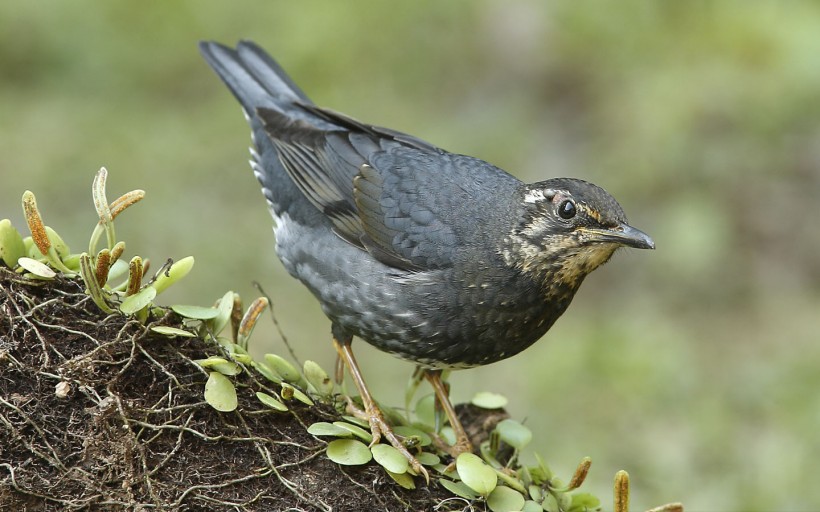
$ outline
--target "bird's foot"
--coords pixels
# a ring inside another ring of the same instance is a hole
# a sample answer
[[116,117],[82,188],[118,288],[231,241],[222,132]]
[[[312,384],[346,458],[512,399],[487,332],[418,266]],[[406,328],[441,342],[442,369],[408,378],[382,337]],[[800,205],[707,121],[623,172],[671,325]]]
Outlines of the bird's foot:
[[379,443],[382,437],[383,437],[408,460],[409,465],[413,472],[424,477],[425,481],[429,484],[430,480],[429,473],[409,450],[385,419],[382,412],[375,403],[369,404],[365,404],[365,410],[360,408],[348,397],[346,397],[348,409],[354,416],[368,422],[370,426],[372,438],[370,445],[371,447]]
[[434,434],[433,438],[433,442],[438,449],[450,455],[453,459],[452,467],[453,465],[460,454],[465,453],[472,453],[474,449],[472,443],[466,436],[462,438],[458,438],[455,444],[450,444],[439,436]]

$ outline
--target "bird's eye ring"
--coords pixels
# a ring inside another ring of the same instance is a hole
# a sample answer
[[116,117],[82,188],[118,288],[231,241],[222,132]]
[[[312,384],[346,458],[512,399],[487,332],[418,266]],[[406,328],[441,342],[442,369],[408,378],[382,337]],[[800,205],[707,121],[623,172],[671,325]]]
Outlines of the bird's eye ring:
[[565,200],[559,205],[558,209],[558,213],[561,218],[566,219],[570,219],[574,217],[577,212],[576,207],[574,202],[570,200]]

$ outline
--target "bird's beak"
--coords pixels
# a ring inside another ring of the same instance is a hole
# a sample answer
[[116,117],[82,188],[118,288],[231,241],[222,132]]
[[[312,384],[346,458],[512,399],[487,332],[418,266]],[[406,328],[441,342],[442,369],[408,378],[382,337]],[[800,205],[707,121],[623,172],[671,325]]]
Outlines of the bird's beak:
[[623,223],[613,228],[583,228],[590,241],[595,242],[601,242],[616,243],[625,246],[642,249],[655,249],[655,244],[651,237],[640,230]]

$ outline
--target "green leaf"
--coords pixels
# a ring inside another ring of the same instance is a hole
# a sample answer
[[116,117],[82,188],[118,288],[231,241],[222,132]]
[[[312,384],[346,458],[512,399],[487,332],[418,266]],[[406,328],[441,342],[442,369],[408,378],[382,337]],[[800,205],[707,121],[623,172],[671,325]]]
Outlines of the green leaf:
[[372,435],[371,433],[356,425],[340,421],[337,421],[332,423],[339,427],[349,430],[352,434],[361,439],[367,443],[372,442]]
[[26,249],[23,240],[22,235],[14,228],[9,219],[0,220],[0,258],[8,268],[14,268],[18,263],[18,259],[26,256]]
[[394,433],[408,439],[413,438],[417,438],[418,440],[417,446],[423,447],[432,444],[432,439],[430,435],[420,429],[410,426],[398,425],[393,428]]
[[509,487],[510,487],[519,492],[523,495],[527,495],[527,489],[522,481],[517,477],[500,470],[497,470],[497,475],[502,484],[504,484]]
[[265,354],[264,357],[265,361],[271,370],[278,374],[284,380],[290,382],[297,382],[301,379],[301,375],[297,369],[293,365],[283,358],[275,354]]
[[542,507],[538,502],[530,500],[526,500],[521,512],[543,512],[544,509]]
[[287,383],[282,382],[282,386],[283,390],[287,389],[291,390],[288,392],[297,400],[309,406],[314,406],[314,401],[299,389]]
[[206,320],[214,318],[219,314],[218,308],[189,305],[172,305],[170,308],[175,312],[181,316],[192,319]]
[[388,444],[377,444],[371,447],[371,451],[376,462],[390,472],[397,474],[401,474],[406,473],[409,467],[409,461],[399,450]]
[[72,270],[72,272],[78,273],[80,268],[80,254],[76,253],[67,256],[63,259],[63,263],[64,263],[66,267]]
[[559,493],[556,497],[560,510],[563,511],[567,510],[570,508],[572,500],[572,495],[569,493]]
[[92,268],[90,256],[86,253],[80,254],[80,270],[81,276],[87,288],[87,292],[91,297],[94,303],[105,313],[110,314],[115,311],[109,305],[107,299],[107,292],[104,292],[97,280],[95,272]]
[[364,465],[372,459],[372,454],[369,448],[363,443],[357,440],[351,439],[337,439],[329,443],[327,449],[327,454],[330,459],[335,462],[342,465]]
[[315,436],[324,436],[347,437],[352,437],[352,432],[345,428],[326,422],[317,422],[310,425],[307,430],[307,432]]
[[168,268],[162,271],[157,275],[155,281],[150,285],[155,289],[158,295],[169,286],[181,279],[190,272],[194,264],[194,259],[191,255],[175,262]]
[[416,403],[415,410],[414,410],[417,420],[421,423],[432,428],[435,424],[435,394],[429,394],[419,399]]
[[16,261],[22,268],[39,278],[46,279],[52,279],[56,276],[56,272],[44,263],[27,257],[21,257]]
[[45,226],[45,230],[48,238],[55,250],[58,256],[61,260],[66,257],[70,254],[70,249],[57,232],[49,226]]
[[228,376],[237,375],[242,371],[240,366],[233,362],[217,356],[213,356],[202,360],[196,360],[195,362],[204,368],[210,368],[215,370],[224,375]]
[[561,510],[558,503],[557,499],[551,493],[547,493],[544,498],[541,504],[544,511],[549,512],[558,512]]
[[238,402],[235,388],[232,382],[221,373],[215,371],[209,373],[209,378],[205,386],[204,398],[215,409],[222,412],[230,412],[237,408]]
[[584,512],[598,509],[601,503],[599,499],[593,495],[588,493],[571,494],[572,499],[569,512]]
[[523,495],[519,492],[511,488],[503,486],[497,486],[487,497],[487,504],[491,511],[496,512],[507,512],[520,511],[524,506],[526,501]]
[[504,419],[496,426],[496,430],[503,441],[518,450],[522,449],[532,441],[532,432],[526,427],[517,421],[510,419]]
[[253,359],[247,352],[244,348],[237,344],[228,342],[226,347],[228,350],[231,356],[236,362],[244,364],[249,365],[253,363]]
[[369,428],[370,426],[368,421],[354,416],[346,415],[341,416],[345,421],[354,425],[357,425],[363,428]]
[[439,481],[440,484],[452,493],[458,496],[471,501],[477,498],[479,496],[472,489],[462,482],[455,482],[441,478]]
[[479,457],[472,453],[461,453],[456,460],[456,467],[461,480],[469,487],[477,493],[483,496],[488,496],[496,487],[498,478],[494,469],[488,465]]
[[126,315],[133,315],[147,306],[151,304],[157,293],[156,289],[149,286],[147,286],[135,294],[127,297],[123,300],[120,306],[120,311]]
[[417,460],[423,465],[429,466],[433,466],[440,463],[440,459],[438,455],[428,452],[424,451],[416,455]]
[[252,365],[257,371],[267,379],[272,382],[276,383],[280,383],[283,381],[281,377],[270,368],[267,364],[257,361],[253,361]]
[[129,265],[125,260],[120,259],[113,264],[109,270],[108,277],[109,282],[112,280],[124,275],[129,269]]
[[409,490],[412,490],[416,488],[413,478],[410,474],[406,473],[394,473],[386,469],[385,468],[386,473],[396,482],[402,487]]
[[222,331],[229,323],[234,303],[234,297],[238,296],[234,291],[228,291],[220,298],[216,307],[218,311],[218,315],[213,318],[213,324],[212,326],[214,335],[219,335]]
[[326,372],[315,362],[310,360],[306,360],[303,366],[303,372],[306,380],[316,391],[319,395],[327,396],[332,395],[334,384]]
[[282,411],[283,412],[288,410],[287,406],[274,397],[266,393],[262,392],[256,392],[257,398],[265,405],[278,411]]
[[182,337],[195,337],[195,334],[185,330],[179,328],[168,326],[152,326],[150,330],[166,336],[173,337],[177,336]]
[[440,438],[446,443],[451,446],[455,445],[457,440],[456,441],[456,436],[454,430],[449,426],[447,426],[442,428],[439,434]]
[[509,400],[504,396],[500,394],[489,392],[477,392],[470,402],[474,405],[486,409],[499,409],[505,407]]
[[539,484],[546,483],[553,478],[553,473],[545,463],[540,455],[536,451],[533,454],[539,466],[528,468],[534,483]]

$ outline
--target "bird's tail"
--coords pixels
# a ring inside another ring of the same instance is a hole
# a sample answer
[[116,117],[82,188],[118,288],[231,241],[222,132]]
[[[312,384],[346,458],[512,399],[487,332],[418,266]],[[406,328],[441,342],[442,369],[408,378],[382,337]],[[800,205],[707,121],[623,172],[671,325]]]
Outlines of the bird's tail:
[[277,110],[287,115],[293,111],[296,103],[313,104],[304,93],[290,78],[278,63],[253,42],[241,41],[234,50],[216,42],[203,41],[198,45],[204,58],[229,88],[248,114],[252,117],[257,108],[262,107]]

